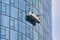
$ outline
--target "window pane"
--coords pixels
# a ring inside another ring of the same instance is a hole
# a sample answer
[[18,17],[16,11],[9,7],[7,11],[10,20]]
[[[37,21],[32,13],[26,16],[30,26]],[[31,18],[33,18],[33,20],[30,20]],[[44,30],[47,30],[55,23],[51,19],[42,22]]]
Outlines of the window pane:
[[15,0],[15,6],[18,7],[18,0]]
[[5,5],[2,5],[2,12],[5,12]]
[[24,11],[23,14],[23,21],[24,23],[26,18],[24,17],[26,16]]
[[14,6],[15,4],[15,0],[11,0],[11,5]]
[[19,31],[18,30],[18,20],[15,20],[15,30]]
[[19,40],[23,40],[23,36],[21,35],[19,35]]
[[33,0],[26,0],[32,5]]
[[33,0],[33,4],[36,5],[36,0]]
[[26,38],[26,39],[27,40],[32,40],[27,37]]
[[1,1],[7,4],[9,4],[9,0],[3,0]]
[[26,26],[26,36],[28,36],[29,38],[30,34],[30,28],[27,28]]
[[39,32],[43,37],[43,28],[40,24],[39,26],[38,30],[39,28]]
[[25,22],[25,12],[24,12],[20,10],[19,11],[19,16],[18,16],[20,20],[23,20],[21,21]]
[[38,5],[39,1],[37,0],[36,1],[36,7],[38,10]]
[[38,24],[37,22],[35,27],[34,25],[34,31],[35,29],[38,33]]
[[25,36],[23,34],[23,40],[25,40]]
[[6,39],[9,39],[9,28],[6,28]]
[[2,39],[1,37],[1,40],[5,40],[7,39]]
[[[19,0],[19,8],[24,11],[25,11],[25,1],[21,0]],[[23,4],[23,5],[22,6],[22,4]]]
[[21,11],[19,14],[19,19],[23,20],[23,13]]
[[4,38],[5,38],[5,32],[6,30],[4,29],[6,28],[1,26],[1,37]]
[[14,28],[15,26],[15,20],[11,19],[10,20],[10,28]]
[[10,0],[12,1],[10,2],[14,4],[14,0]]
[[9,5],[6,5],[6,15],[9,15]]
[[17,40],[17,32],[13,30],[10,30],[10,39],[13,40]]
[[2,15],[2,25],[5,25],[3,26],[9,27],[9,17],[8,17],[4,15]]
[[11,15],[12,17],[17,18],[18,16],[18,9],[13,7],[11,7]]
[[31,27],[30,29],[30,37],[32,40],[33,36],[33,32],[32,34],[33,31]]
[[38,40],[38,33],[35,31],[33,31],[33,35],[34,39],[33,37],[34,40]]
[[19,21],[19,32],[20,32],[25,34],[25,24]]

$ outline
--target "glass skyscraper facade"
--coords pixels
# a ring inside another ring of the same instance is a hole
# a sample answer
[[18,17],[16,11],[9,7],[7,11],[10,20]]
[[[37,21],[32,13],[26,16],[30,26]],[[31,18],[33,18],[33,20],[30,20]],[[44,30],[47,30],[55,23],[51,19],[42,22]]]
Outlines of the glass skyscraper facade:
[[[51,6],[51,0],[0,0],[0,40],[52,40],[52,19]],[[40,19],[42,21],[38,24],[37,22],[35,26],[31,24],[31,23],[26,20],[26,15],[29,14],[30,11],[34,11],[33,12],[40,15]]]

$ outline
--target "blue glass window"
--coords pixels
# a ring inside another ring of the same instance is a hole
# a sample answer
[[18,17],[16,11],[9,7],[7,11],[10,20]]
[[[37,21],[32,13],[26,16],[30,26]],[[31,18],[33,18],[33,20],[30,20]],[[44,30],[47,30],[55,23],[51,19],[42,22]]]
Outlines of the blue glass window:
[[7,40],[2,38],[1,38],[1,40]]
[[39,28],[39,32],[42,36],[43,34],[43,28],[39,23],[39,27],[38,30]]
[[9,39],[9,28],[6,28],[6,39]]
[[32,4],[32,0],[25,0],[28,2],[31,4]]
[[5,13],[7,11],[5,10],[6,6],[5,4],[2,4],[2,12]]
[[19,34],[19,40],[23,40],[23,35]]
[[9,4],[9,0],[2,0],[3,3]]
[[6,5],[6,15],[9,15],[9,5]]
[[26,34],[29,38],[30,34],[30,29],[26,27]]
[[[21,0],[19,0],[19,8],[24,11],[25,11],[25,1]],[[23,5],[22,6],[22,4],[23,4]]]
[[33,31],[33,38],[34,40],[38,40],[38,33],[35,31]]
[[0,5],[0,12],[1,14],[1,10],[2,6],[1,8],[1,2]]
[[19,19],[23,20],[23,12],[19,12]]
[[11,5],[14,6],[15,2],[15,0],[11,0]]
[[23,35],[23,40],[25,40],[25,37],[27,36]]
[[25,21],[26,17],[25,19],[26,15],[24,11],[23,13],[23,22],[25,22]]
[[26,39],[27,40],[32,40],[27,37],[26,38]]
[[33,0],[33,5],[36,5],[36,0]]
[[6,29],[5,31],[6,28],[1,26],[1,37],[4,38],[5,38],[5,33]]
[[38,5],[39,1],[37,0],[36,1],[36,7],[38,10]]
[[39,33],[38,38],[40,40],[42,40],[42,38],[45,40]]
[[36,14],[38,14],[38,12],[36,8],[33,8],[33,12]]
[[34,29],[30,28],[30,37],[32,40],[33,36],[33,30]]
[[17,32],[13,30],[10,30],[10,40],[17,40]]
[[43,12],[43,7],[41,3],[39,1],[39,10],[42,14]]
[[24,21],[25,23],[25,12],[21,11],[19,11],[19,16],[18,16],[20,20]]
[[18,30],[18,20],[15,20],[15,30],[19,31]]
[[30,28],[27,24],[26,26],[26,31],[25,29],[26,33],[26,36],[30,37]]
[[19,17],[18,16],[18,9],[14,7],[11,7],[11,16],[15,18]]
[[27,6],[28,2],[26,5],[26,10],[25,10],[27,14],[29,10],[30,11],[28,4]]
[[38,33],[38,24],[37,22],[35,27],[34,25],[34,31],[35,29]]
[[25,33],[25,24],[19,21],[19,32],[23,33],[24,35]]
[[14,19],[10,19],[10,28],[14,28],[15,26],[15,20]]
[[18,9],[18,0],[15,0],[15,5]]
[[11,3],[14,3],[15,0],[11,0]]
[[19,40],[25,40],[26,36],[20,33],[19,32],[19,37],[18,35]]
[[9,27],[9,17],[4,15],[2,15],[2,25],[8,27]]

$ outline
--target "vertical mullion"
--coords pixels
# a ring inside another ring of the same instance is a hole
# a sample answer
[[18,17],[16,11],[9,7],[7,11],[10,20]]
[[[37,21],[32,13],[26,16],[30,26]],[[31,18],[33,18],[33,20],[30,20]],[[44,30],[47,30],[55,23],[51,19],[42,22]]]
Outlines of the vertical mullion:
[[6,14],[6,3],[5,5],[5,16]]
[[18,39],[19,40],[19,0],[18,1],[18,35],[17,33],[18,37],[17,36]]
[[9,40],[10,40],[10,21],[11,9],[11,0],[9,0],[9,5],[10,3],[9,8]]
[[14,7],[15,5],[15,0],[14,1]]
[[[1,3],[0,8],[0,38],[1,36],[1,28],[2,20],[1,11],[2,7],[1,9],[2,5],[2,0],[0,0],[0,5]],[[1,37],[0,39],[1,40]]]

